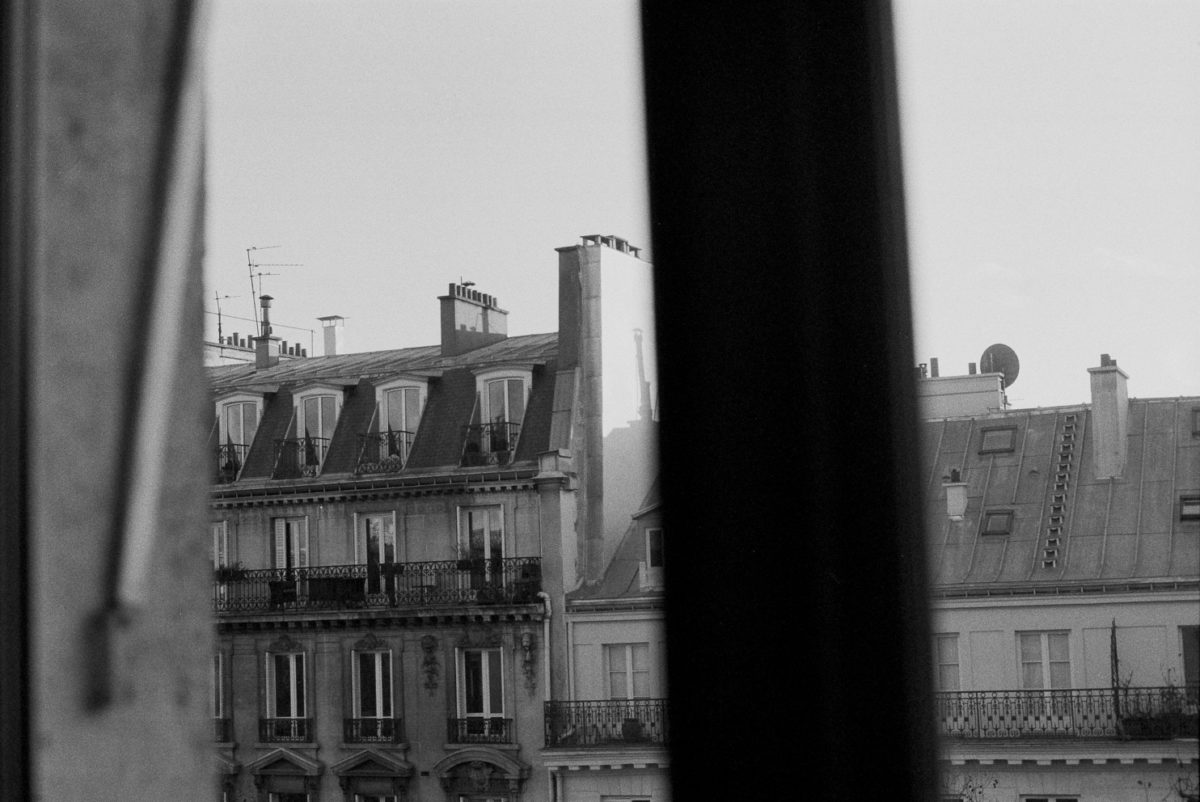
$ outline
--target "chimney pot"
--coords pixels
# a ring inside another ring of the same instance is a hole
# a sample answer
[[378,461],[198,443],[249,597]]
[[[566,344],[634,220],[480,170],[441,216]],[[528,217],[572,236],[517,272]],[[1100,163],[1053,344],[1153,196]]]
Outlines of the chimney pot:
[[969,375],[975,375],[977,372],[977,363],[971,362],[968,366]]
[[936,378],[939,376],[938,358],[930,358],[929,364],[931,377]]

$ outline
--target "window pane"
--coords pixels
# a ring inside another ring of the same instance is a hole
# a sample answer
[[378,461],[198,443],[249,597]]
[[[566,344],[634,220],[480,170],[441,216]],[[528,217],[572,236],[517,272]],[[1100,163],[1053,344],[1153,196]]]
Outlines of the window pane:
[[661,529],[647,529],[648,547],[648,567],[659,567],[663,566],[663,535]]
[[489,383],[488,388],[489,395],[488,404],[488,412],[492,422],[502,422],[506,420],[504,405],[504,381],[495,381]]
[[297,433],[303,436],[309,436],[313,437],[320,436],[319,405],[320,398],[306,398],[303,405],[303,432]]
[[1069,663],[1063,662],[1051,662],[1050,667],[1050,687],[1053,689],[1062,689],[1070,687],[1070,667]]
[[1041,639],[1039,635],[1035,633],[1023,634],[1019,635],[1021,662],[1036,662],[1040,664],[1041,658]]
[[506,381],[508,388],[508,411],[509,415],[508,420],[512,422],[518,423],[522,422],[524,414],[525,402],[524,384],[522,380],[516,379]]
[[252,442],[257,428],[257,416],[256,405],[251,403],[246,403],[241,405],[242,413],[242,427],[241,434],[242,438],[239,442],[249,446]]
[[391,563],[396,561],[396,545],[395,530],[393,520],[389,517],[380,519],[383,531],[382,536],[383,545],[382,560],[386,563]]
[[290,655],[274,655],[275,673],[275,717],[281,718],[293,716],[291,702],[291,664],[289,659]]
[[493,715],[501,715],[503,710],[503,700],[501,679],[502,675],[500,663],[501,657],[499,650],[493,650],[488,652],[489,705],[488,712]]
[[1027,689],[1043,689],[1041,663],[1027,663],[1022,665],[1022,688]]
[[942,664],[958,664],[958,641],[957,636],[951,635],[940,636],[936,639],[937,645],[937,654],[938,662]]
[[1052,633],[1047,635],[1049,658],[1052,661],[1066,661],[1069,659],[1068,652],[1068,633]]
[[305,714],[305,698],[304,665],[303,655],[292,655],[293,661],[293,668],[295,691],[295,705],[293,715],[297,717],[303,717]]
[[372,653],[359,653],[359,665],[360,717],[374,717],[377,713],[376,680],[376,655]]
[[483,714],[483,691],[484,683],[482,673],[482,654],[477,651],[468,651],[463,654],[464,666],[464,692],[465,714]]
[[379,660],[378,665],[380,706],[379,711],[382,717],[392,717],[391,679],[390,652],[378,653]]
[[492,559],[500,559],[503,555],[502,529],[501,526],[501,511],[497,508],[487,511],[487,519],[489,523],[489,550],[488,557]]
[[942,665],[938,667],[938,690],[943,691],[951,692],[960,690],[959,681],[959,666],[956,664]]
[[321,428],[319,436],[325,438],[331,438],[336,421],[335,406],[335,399],[331,396],[324,396],[320,398],[321,406]]
[[405,430],[412,432],[416,432],[419,424],[420,412],[420,396],[419,391],[415,388],[409,388],[404,390],[404,402]]

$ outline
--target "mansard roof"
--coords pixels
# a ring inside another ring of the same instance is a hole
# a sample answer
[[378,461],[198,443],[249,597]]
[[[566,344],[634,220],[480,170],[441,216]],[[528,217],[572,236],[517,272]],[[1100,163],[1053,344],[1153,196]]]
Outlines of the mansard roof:
[[[1091,405],[1006,411],[978,416],[925,421],[921,425],[920,439],[926,539],[931,585],[940,594],[957,591],[986,593],[1054,586],[1058,589],[1099,585],[1134,587],[1195,580],[1200,576],[1200,521],[1181,515],[1181,499],[1200,496],[1200,432],[1196,432],[1200,398],[1129,399],[1125,465],[1118,478],[1098,478],[1094,465],[1096,420]],[[947,478],[965,483],[967,504],[961,521],[952,520],[947,509]],[[871,533],[842,533],[863,539],[867,549]]]

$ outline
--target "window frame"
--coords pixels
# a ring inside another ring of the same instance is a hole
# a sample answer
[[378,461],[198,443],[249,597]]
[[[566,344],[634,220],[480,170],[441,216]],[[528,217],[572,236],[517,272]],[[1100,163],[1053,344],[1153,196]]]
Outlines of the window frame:
[[[507,707],[506,669],[504,663],[504,649],[498,646],[460,647],[456,649],[456,707],[458,718],[463,720],[475,718],[485,721],[494,718],[505,718]],[[470,713],[467,709],[467,685],[466,670],[467,654],[478,653],[482,655],[495,655],[495,663],[499,670],[500,676],[498,683],[499,693],[499,712],[489,712],[487,708],[492,707],[491,676],[492,667],[488,658],[481,659],[480,692],[481,704],[485,711],[478,713]]]
[[[257,436],[258,429],[261,424],[264,404],[262,394],[235,392],[218,397],[214,403],[216,413],[218,420],[218,444],[223,446],[231,435],[226,414],[229,406],[249,404],[255,406],[255,436]],[[251,446],[254,438],[252,436],[251,442],[241,443],[247,447]]]
[[[352,649],[351,653],[352,719],[388,720],[396,718],[395,675],[395,655],[390,647],[382,645],[377,648]],[[362,676],[360,658],[368,655],[375,655],[374,665],[376,692],[376,713],[364,714],[362,692]],[[385,654],[387,658],[386,676],[380,665],[381,659]],[[383,700],[381,692],[386,692],[386,705],[382,704]],[[383,707],[387,707],[387,712],[380,712]]]
[[386,402],[388,393],[400,390],[416,390],[418,394],[417,425],[408,428],[407,412],[405,412],[405,427],[393,427],[393,431],[408,431],[415,435],[423,418],[428,396],[428,384],[427,380],[408,377],[401,377],[377,384],[375,388],[376,414],[379,432],[386,431],[385,418],[389,424],[391,420],[387,414],[388,408]]
[[1187,521],[1200,520],[1200,494],[1181,494],[1179,504],[1179,521]]
[[[482,559],[490,561],[504,559],[508,553],[507,534],[505,523],[505,504],[498,504],[462,505],[457,508],[457,516],[456,551],[460,560]],[[481,558],[472,556],[470,546],[470,529],[465,524],[466,518],[470,515],[484,510],[495,513],[498,520],[500,555],[493,554],[489,527],[489,536],[485,536],[483,554]],[[498,569],[500,565],[492,564]]]
[[[962,691],[962,675],[961,671],[962,659],[960,647],[960,633],[935,633],[933,637],[934,644],[933,653],[933,663],[935,683],[936,692],[951,693]],[[955,688],[944,687],[942,669],[950,666],[954,666]],[[952,642],[954,650],[954,662],[943,662],[941,644],[946,642]]]
[[[1071,642],[1071,631],[1067,629],[1050,629],[1048,630],[1019,630],[1015,632],[1016,644],[1016,662],[1020,691],[1049,692],[1073,689],[1074,685]],[[1035,663],[1024,660],[1022,649],[1022,637],[1038,636],[1040,653],[1038,662],[1042,687],[1026,687],[1024,667]],[[1051,660],[1050,637],[1062,637],[1066,645],[1066,660]],[[1052,664],[1061,664],[1065,663],[1067,667],[1067,685],[1058,687],[1053,685],[1053,677]]]
[[[980,523],[980,535],[985,536],[1006,536],[1012,534],[1014,518],[1014,509],[990,509],[983,512]],[[990,528],[993,521],[1003,521],[1003,530]]]
[[[1015,443],[1018,426],[1014,425],[983,426],[980,430],[980,444],[978,454],[986,454],[1009,453],[1015,452]],[[1000,432],[1009,432],[1008,444],[1004,446],[999,446],[995,444],[988,446],[989,435]]]
[[[602,653],[604,677],[604,687],[606,699],[616,701],[629,701],[649,699],[653,698],[653,676],[650,643],[645,641],[602,644]],[[623,669],[620,673],[624,676],[625,696],[614,695],[613,680],[613,655],[622,655]],[[634,658],[636,647],[644,647],[645,668],[636,670]],[[646,695],[642,696],[635,695],[637,683],[636,679],[639,674],[644,676]]]
[[[265,690],[264,699],[266,719],[306,719],[309,708],[308,697],[311,686],[308,669],[307,651],[301,649],[282,651],[265,651]],[[293,708],[292,715],[279,715],[275,690],[278,677],[275,666],[276,657],[290,657],[291,669],[289,673],[289,702]],[[296,707],[300,707],[300,714],[296,715]],[[299,671],[295,670],[298,663]]]
[[[306,568],[314,564],[311,546],[311,540],[307,514],[299,516],[275,516],[270,519],[272,535],[271,546],[271,567],[280,570]],[[288,546],[287,525],[301,523],[302,529],[303,548],[293,548]],[[296,558],[303,556],[303,561],[297,560],[297,564],[293,565],[286,564],[293,555],[294,550]],[[281,535],[283,547],[284,564],[280,564],[280,555]],[[281,525],[285,526],[283,532],[279,531]]]
[[[522,425],[529,406],[529,402],[532,390],[533,376],[532,365],[521,364],[492,367],[475,372],[477,395],[479,399],[479,408],[480,422],[486,424],[496,422],[490,402],[490,386],[493,382],[513,380],[520,380],[523,384],[523,408],[520,420],[513,420],[506,416],[504,422]],[[505,412],[508,413],[509,395],[507,390],[504,395],[505,401]]]
[[[655,527],[648,527],[645,529],[646,565],[648,569],[660,569],[664,567],[665,563],[665,539],[662,526]],[[657,548],[657,553],[658,559],[656,563],[654,559],[655,551],[654,537],[652,533],[656,533],[658,541]]]
[[225,662],[224,652],[219,649],[214,652],[214,659],[212,669],[210,673],[210,709],[215,720],[221,720],[227,717],[228,707],[225,702]]
[[[318,440],[318,463],[315,467],[318,473],[322,468],[342,414],[345,392],[341,386],[327,383],[313,383],[293,392],[293,401],[294,437],[298,440],[304,440],[306,427],[310,422],[306,419],[305,406],[307,401],[331,397],[333,401],[332,420],[328,429],[328,439],[320,432],[324,432],[325,415],[322,404],[318,403],[318,433],[307,435]],[[300,449],[300,459],[303,466],[305,457],[304,451]],[[321,439],[328,441],[320,444]]]

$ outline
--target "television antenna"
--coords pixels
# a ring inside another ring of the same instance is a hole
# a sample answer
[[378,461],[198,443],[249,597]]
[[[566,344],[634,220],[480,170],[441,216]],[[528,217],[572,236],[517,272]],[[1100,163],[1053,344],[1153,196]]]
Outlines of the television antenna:
[[240,296],[224,295],[220,295],[219,292],[214,292],[214,296],[217,310],[218,336],[218,343],[220,343],[223,337],[221,299],[235,299]]
[[[262,267],[283,266],[304,266],[298,263],[261,263],[253,260],[252,251],[281,248],[280,244],[271,246],[251,246],[246,249],[249,276],[252,299],[252,305],[256,330],[261,326],[258,316],[258,307],[253,300],[262,294],[262,276],[279,275],[276,273],[257,270]],[[257,292],[255,286],[255,279],[256,275],[258,279]]]

